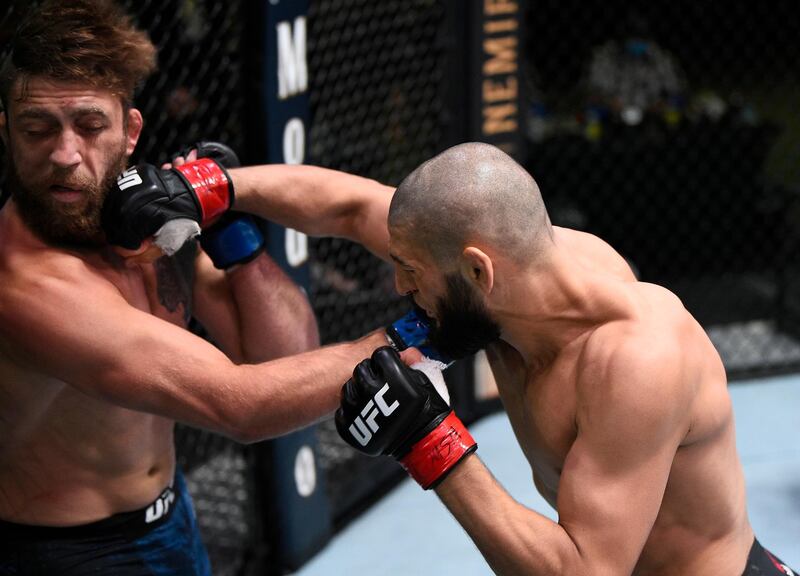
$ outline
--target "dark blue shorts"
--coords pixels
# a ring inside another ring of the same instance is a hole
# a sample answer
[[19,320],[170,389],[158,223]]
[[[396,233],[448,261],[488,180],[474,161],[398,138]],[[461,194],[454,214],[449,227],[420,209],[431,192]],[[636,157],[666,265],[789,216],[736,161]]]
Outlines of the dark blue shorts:
[[800,573],[793,571],[778,558],[762,547],[758,541],[755,539],[748,557],[747,566],[742,576],[800,576]]
[[165,575],[210,576],[211,572],[208,557],[200,538],[190,498],[182,474],[177,472],[172,487],[167,488],[152,504],[140,510],[118,514],[100,521],[73,527],[48,527],[24,525],[0,521],[0,575],[45,575],[76,576],[83,575],[144,576]]

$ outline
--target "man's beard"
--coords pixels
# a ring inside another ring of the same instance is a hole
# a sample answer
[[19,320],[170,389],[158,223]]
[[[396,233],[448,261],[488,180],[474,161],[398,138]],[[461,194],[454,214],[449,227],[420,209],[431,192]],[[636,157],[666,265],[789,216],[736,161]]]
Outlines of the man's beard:
[[[71,170],[63,172],[56,168],[47,177],[45,182],[23,183],[17,171],[11,148],[7,149],[7,185],[21,217],[29,228],[38,236],[49,244],[73,247],[96,247],[105,244],[105,236],[101,227],[101,211],[103,203],[110,187],[126,166],[127,158],[125,147],[112,155],[105,175],[100,183],[76,176]],[[49,188],[49,182],[58,182],[80,190],[84,198],[72,204],[61,202],[54,198]]]
[[501,330],[499,326],[491,317],[485,305],[480,299],[476,290],[459,274],[446,275],[446,289],[444,297],[437,299],[437,321],[431,323],[429,338],[430,344],[444,356],[454,359],[464,358],[475,353],[500,338]]

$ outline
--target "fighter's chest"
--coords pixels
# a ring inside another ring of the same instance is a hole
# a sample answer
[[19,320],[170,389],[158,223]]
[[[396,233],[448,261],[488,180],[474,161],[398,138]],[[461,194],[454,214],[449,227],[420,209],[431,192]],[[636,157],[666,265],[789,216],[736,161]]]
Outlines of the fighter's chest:
[[194,280],[193,262],[189,254],[182,254],[183,249],[173,257],[163,257],[150,264],[145,264],[124,270],[115,275],[113,280],[127,301],[136,308],[178,325],[185,326],[188,322],[191,315],[192,288]]
[[520,389],[506,390],[499,384],[500,392],[513,429],[522,450],[530,464],[535,477],[553,491],[557,491],[558,481],[566,458],[577,435],[574,385],[568,369],[560,366],[553,366],[545,372],[525,372],[525,385]]

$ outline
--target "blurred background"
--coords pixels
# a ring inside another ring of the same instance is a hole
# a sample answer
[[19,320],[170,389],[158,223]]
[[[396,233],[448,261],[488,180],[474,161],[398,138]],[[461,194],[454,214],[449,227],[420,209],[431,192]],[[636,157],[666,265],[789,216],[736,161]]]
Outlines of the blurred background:
[[[161,162],[185,144],[203,139],[227,142],[247,164],[270,162],[308,163],[352,172],[395,185],[421,162],[459,141],[480,140],[500,145],[528,169],[540,185],[554,223],[591,232],[607,240],[627,258],[642,279],[670,287],[707,330],[721,354],[733,386],[742,379],[800,372],[800,263],[797,256],[800,215],[800,42],[800,23],[792,0],[767,0],[757,3],[700,3],[687,0],[588,3],[571,0],[277,0],[256,3],[243,0],[125,0],[124,5],[159,47],[159,71],[140,90],[135,103],[145,116],[145,129],[133,161]],[[179,449],[216,574],[281,574],[298,569],[349,523],[396,486],[404,476],[394,463],[360,457],[339,439],[330,420],[282,439],[244,447],[203,431],[179,427]],[[358,246],[338,239],[308,239],[265,222],[273,255],[309,290],[324,344],[354,338],[395,319],[408,305],[394,293],[392,270]],[[459,363],[448,371],[458,413],[468,423],[500,410],[481,356]],[[6,47],[21,16],[37,2],[6,0],[0,6],[0,46]]]

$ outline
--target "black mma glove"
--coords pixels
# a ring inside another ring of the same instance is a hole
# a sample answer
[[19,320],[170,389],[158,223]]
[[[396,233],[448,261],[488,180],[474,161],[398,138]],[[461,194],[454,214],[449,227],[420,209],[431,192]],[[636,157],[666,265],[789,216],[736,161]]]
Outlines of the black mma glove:
[[335,415],[335,423],[340,436],[354,448],[370,456],[389,455],[397,459],[410,475],[425,489],[434,488],[455,465],[477,448],[476,442],[437,391],[426,375],[405,365],[392,347],[382,347],[373,352],[372,356],[357,365],[350,380],[343,386],[341,405]]
[[241,164],[237,154],[232,148],[220,142],[210,141],[201,141],[192,145],[186,146],[176,153],[170,156],[174,159],[180,156],[186,158],[192,150],[196,150],[196,155],[198,159],[203,158],[209,158],[215,161],[226,169],[241,167]]
[[168,221],[181,218],[194,220],[203,228],[208,227],[230,208],[234,199],[233,185],[223,165],[212,157],[207,157],[165,170],[146,164],[130,168],[121,174],[110,190],[104,204],[102,214],[102,225],[109,243],[132,249],[138,248],[143,240],[152,236]]

